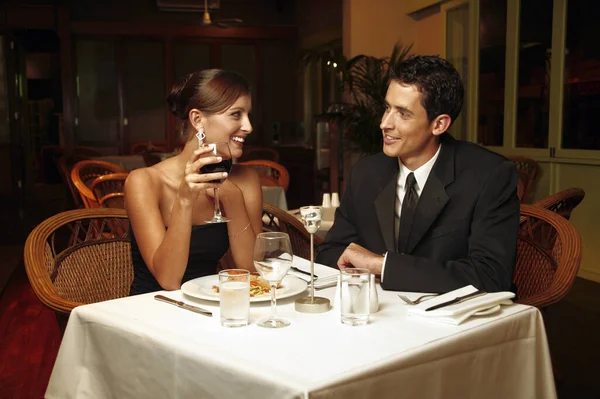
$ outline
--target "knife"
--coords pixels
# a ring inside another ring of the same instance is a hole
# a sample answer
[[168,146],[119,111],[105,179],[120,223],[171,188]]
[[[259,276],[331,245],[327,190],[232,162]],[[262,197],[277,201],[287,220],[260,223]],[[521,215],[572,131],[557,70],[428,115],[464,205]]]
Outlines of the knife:
[[424,311],[429,311],[441,308],[447,306],[463,302],[464,301],[470,299],[487,294],[487,292],[481,290],[477,290],[477,291],[471,293],[463,296],[457,297],[451,300],[446,301],[428,308],[424,309]]
[[167,297],[162,295],[155,295],[154,297],[156,300],[168,303],[190,311],[212,317],[212,313],[209,311],[199,307],[187,304],[182,301],[178,301]]
[[[292,266],[291,269],[297,272],[310,276],[311,274],[311,273],[300,269],[294,266]],[[319,277],[313,274],[315,280]]]

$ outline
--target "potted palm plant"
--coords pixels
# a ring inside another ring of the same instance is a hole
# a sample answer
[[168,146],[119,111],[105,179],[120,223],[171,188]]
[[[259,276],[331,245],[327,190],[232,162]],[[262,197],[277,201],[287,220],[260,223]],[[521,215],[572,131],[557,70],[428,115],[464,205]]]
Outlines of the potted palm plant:
[[408,57],[413,45],[404,46],[401,42],[396,42],[390,57],[379,58],[366,55],[358,55],[347,61],[342,61],[341,80],[344,89],[346,101],[339,103],[333,104],[328,108],[327,113],[337,114],[344,126],[344,134],[345,148],[353,152],[357,152],[361,154],[371,154],[381,151],[382,145],[382,135],[379,126],[385,107],[385,99],[388,83],[388,67]]

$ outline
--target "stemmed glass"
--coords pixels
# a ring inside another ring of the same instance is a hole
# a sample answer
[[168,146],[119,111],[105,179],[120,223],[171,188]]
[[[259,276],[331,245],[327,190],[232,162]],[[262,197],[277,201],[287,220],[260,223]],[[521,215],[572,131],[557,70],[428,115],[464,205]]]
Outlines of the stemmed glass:
[[[225,172],[230,173],[232,166],[232,158],[229,146],[227,142],[216,142],[214,143],[202,144],[203,146],[212,148],[212,154],[207,154],[207,156],[213,155],[222,157],[222,161],[218,163],[210,164],[203,166],[200,170],[201,173],[212,173]],[[214,188],[214,213],[212,218],[204,220],[207,223],[220,223],[229,222],[231,219],[224,217],[221,212],[218,193],[218,188]],[[213,180],[212,182],[222,183],[226,178],[221,178],[223,179]]]
[[280,232],[267,232],[258,234],[255,242],[254,255],[254,264],[257,270],[265,280],[269,282],[271,295],[271,316],[258,322],[257,325],[261,327],[272,328],[279,328],[288,326],[290,322],[284,319],[278,318],[276,312],[276,289],[278,285],[289,271],[292,265],[292,249],[290,240],[288,234]]

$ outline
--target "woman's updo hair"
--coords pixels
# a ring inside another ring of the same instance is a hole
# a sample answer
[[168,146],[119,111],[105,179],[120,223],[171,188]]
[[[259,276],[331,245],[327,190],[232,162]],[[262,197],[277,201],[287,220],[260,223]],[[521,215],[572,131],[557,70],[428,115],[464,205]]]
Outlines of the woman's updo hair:
[[171,111],[183,124],[182,129],[186,131],[189,123],[188,119],[189,113],[192,109],[197,109],[206,115],[217,114],[224,112],[241,96],[250,94],[250,88],[248,83],[243,76],[237,73],[218,69],[209,69],[195,72],[187,75],[180,81],[174,84],[167,98],[167,102]]

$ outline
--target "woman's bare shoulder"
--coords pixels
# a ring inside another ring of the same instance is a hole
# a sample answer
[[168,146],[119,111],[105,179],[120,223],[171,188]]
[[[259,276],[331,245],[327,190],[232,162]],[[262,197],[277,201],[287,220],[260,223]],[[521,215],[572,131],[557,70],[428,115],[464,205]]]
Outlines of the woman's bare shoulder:
[[231,178],[236,180],[236,183],[240,183],[246,185],[251,185],[260,186],[260,181],[258,173],[254,168],[245,165],[236,164],[232,165]]
[[135,169],[130,172],[125,183],[125,191],[135,190],[143,192],[154,191],[154,189],[160,186],[163,179],[164,173],[160,169],[155,167],[156,166]]

